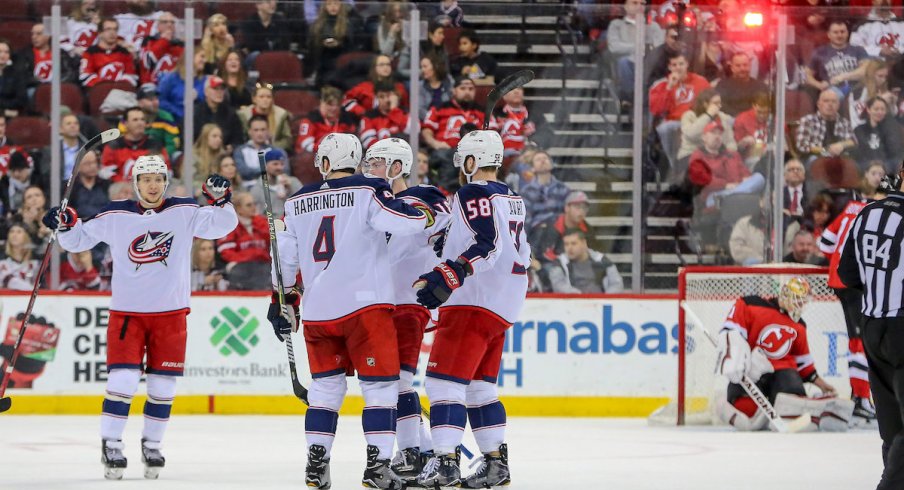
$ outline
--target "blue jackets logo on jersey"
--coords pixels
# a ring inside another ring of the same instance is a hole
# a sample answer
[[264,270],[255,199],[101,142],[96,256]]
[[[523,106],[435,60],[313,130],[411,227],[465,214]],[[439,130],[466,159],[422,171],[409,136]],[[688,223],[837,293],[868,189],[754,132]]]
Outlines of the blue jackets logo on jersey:
[[136,264],[136,271],[141,265],[156,262],[162,262],[164,266],[171,250],[174,238],[173,232],[149,232],[134,239],[130,244],[128,251],[129,259]]

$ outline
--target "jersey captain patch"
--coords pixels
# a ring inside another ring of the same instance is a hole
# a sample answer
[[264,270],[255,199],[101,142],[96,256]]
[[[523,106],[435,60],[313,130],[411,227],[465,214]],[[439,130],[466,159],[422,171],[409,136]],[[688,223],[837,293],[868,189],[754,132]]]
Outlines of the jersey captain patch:
[[166,260],[169,256],[172,246],[174,238],[173,232],[153,232],[149,231],[144,234],[134,239],[130,244],[128,251],[128,255],[131,261],[136,264],[136,271],[141,265],[156,262],[161,262],[167,266]]

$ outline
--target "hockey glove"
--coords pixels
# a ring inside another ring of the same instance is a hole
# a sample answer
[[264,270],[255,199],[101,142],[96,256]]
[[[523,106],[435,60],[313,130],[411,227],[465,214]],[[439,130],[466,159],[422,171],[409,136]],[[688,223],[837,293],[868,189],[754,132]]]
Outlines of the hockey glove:
[[206,198],[209,205],[217,206],[221,207],[231,201],[231,191],[230,186],[231,184],[229,180],[217,174],[211,174],[202,186],[202,193]]
[[412,202],[411,206],[420,211],[427,217],[427,221],[424,228],[431,228],[435,223],[435,211],[425,204],[421,202]]
[[460,258],[456,261],[448,260],[438,265],[431,271],[421,276],[412,286],[419,289],[417,293],[417,302],[429,309],[437,308],[447,301],[453,291],[462,285],[466,276],[473,272],[469,263]]
[[755,383],[765,374],[774,372],[774,367],[761,347],[756,347],[751,352],[749,365],[747,371],[748,377]]
[[293,289],[285,293],[285,306],[286,312],[281,310],[278,297],[278,293],[274,291],[271,296],[271,303],[267,314],[267,318],[271,323],[278,339],[282,342],[293,332],[296,332],[300,323],[300,313],[299,309],[300,301],[300,295],[297,290]]
[[717,365],[719,372],[726,377],[732,383],[737,384],[741,382],[748,368],[751,353],[750,348],[747,342],[737,330],[724,330],[720,333],[718,342],[719,354]]
[[442,254],[446,239],[446,236],[448,232],[448,226],[435,233],[428,238],[428,243],[432,242],[434,251],[437,257],[442,257]]
[[62,232],[68,231],[76,222],[78,218],[77,211],[73,208],[68,206],[61,216],[60,207],[53,207],[46,213],[42,219],[43,224],[51,230],[58,230]]

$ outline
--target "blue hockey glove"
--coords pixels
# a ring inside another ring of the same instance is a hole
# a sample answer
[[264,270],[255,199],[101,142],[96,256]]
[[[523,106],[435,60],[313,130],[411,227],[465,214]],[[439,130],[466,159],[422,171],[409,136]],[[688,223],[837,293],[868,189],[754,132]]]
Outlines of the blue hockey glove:
[[62,232],[68,231],[74,225],[78,218],[77,212],[74,208],[67,206],[66,210],[62,214],[62,219],[61,221],[60,207],[53,207],[46,213],[42,219],[43,224],[52,230],[58,230]]
[[206,197],[208,204],[216,206],[222,206],[231,201],[231,182],[227,179],[217,174],[211,174],[202,186],[202,194]]
[[294,289],[285,293],[286,313],[282,312],[280,306],[277,292],[273,292],[271,296],[271,303],[268,310],[267,317],[271,324],[277,337],[283,343],[293,331],[297,331],[300,320],[300,313],[299,309],[300,301],[300,294]]
[[429,309],[437,308],[447,301],[453,291],[461,286],[466,276],[472,272],[470,264],[462,259],[455,261],[447,260],[437,266],[431,271],[420,276],[412,287],[419,288],[417,292],[417,302]]

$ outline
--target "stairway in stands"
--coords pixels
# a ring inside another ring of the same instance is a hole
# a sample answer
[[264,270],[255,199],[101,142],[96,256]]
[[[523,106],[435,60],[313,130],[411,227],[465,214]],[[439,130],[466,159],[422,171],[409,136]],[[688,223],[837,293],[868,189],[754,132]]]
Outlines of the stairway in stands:
[[[586,191],[591,202],[588,221],[600,247],[618,266],[629,288],[631,274],[632,180],[632,135],[630,119],[625,115],[618,117],[618,104],[602,81],[605,74],[597,62],[598,58],[579,33],[570,32],[562,18],[570,13],[560,2],[539,0],[526,6],[519,1],[495,1],[491,3],[473,0],[460,1],[466,19],[477,31],[482,43],[481,49],[495,56],[504,75],[523,68],[533,69],[538,77],[527,86],[526,97],[532,118],[543,121],[545,128],[533,139],[550,152],[556,165],[555,174],[573,189]],[[646,241],[644,290],[651,292],[676,290],[679,259],[675,253],[674,231],[676,219],[668,217],[647,218],[645,233]],[[684,257],[689,263],[697,262],[681,240]],[[524,21],[526,28],[522,36],[522,12],[529,12]],[[657,186],[649,184],[647,194],[655,193]],[[562,87],[563,69],[566,75],[564,92]]]

